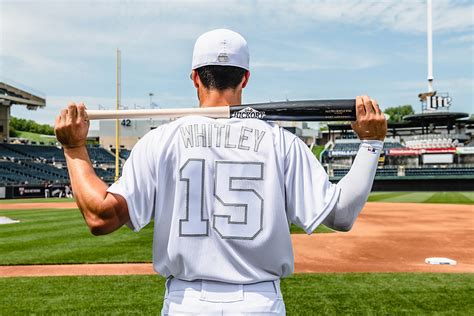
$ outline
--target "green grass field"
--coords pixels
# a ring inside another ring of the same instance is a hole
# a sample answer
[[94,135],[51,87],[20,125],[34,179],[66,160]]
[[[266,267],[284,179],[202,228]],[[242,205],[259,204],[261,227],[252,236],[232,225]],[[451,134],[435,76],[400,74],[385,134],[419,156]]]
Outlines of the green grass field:
[[53,144],[57,142],[56,137],[53,135],[44,135],[30,132],[22,131],[16,131],[17,136],[16,137],[22,138],[37,142],[38,144],[42,142],[47,145]]
[[43,264],[76,263],[123,262],[151,262],[152,236],[153,226],[149,225],[139,233],[135,233],[125,227],[109,235],[97,237],[91,235],[79,210],[66,210],[13,211],[0,211],[0,215],[20,220],[20,224],[0,225],[0,254],[0,265],[13,264]]
[[[395,314],[414,315],[426,314],[443,315],[472,315],[474,310],[474,274],[389,273],[385,274],[335,274],[298,274],[282,281],[282,289],[285,299],[288,315],[391,315]],[[132,262],[151,262],[152,224],[138,234],[124,228],[108,236],[95,237],[90,234],[78,210],[37,210],[33,211],[1,210],[0,215],[19,219],[21,224],[0,225],[0,265],[29,264]],[[146,276],[54,277],[20,278],[0,278],[0,315],[36,314],[113,315],[137,314],[144,315],[158,314],[161,309],[164,291],[164,281],[159,275]],[[473,204],[474,192],[413,193],[409,192],[379,192],[371,194],[369,201]],[[15,200],[19,203],[55,201],[66,201],[57,199]],[[329,232],[328,228],[320,227],[318,232]],[[293,226],[292,232],[302,232]]]
[[[288,315],[390,315],[398,314],[411,315],[429,314],[442,315],[471,315],[474,310],[474,274],[298,274],[282,281],[282,290],[285,300]],[[157,315],[161,309],[164,292],[164,279],[158,276],[144,276],[60,277],[10,278],[0,279],[0,314],[5,315],[31,314],[80,315]]]
[[[368,202],[392,202],[401,203],[405,202],[420,203],[437,203],[460,204],[474,204],[474,192],[470,191],[462,192],[402,192],[372,192],[369,197]],[[63,202],[74,201],[73,199],[55,198],[43,199],[45,198],[34,198],[30,199],[18,199],[0,200],[0,204],[24,203],[49,202]]]
[[[149,225],[137,234],[124,227],[110,235],[95,237],[90,234],[79,211],[74,210],[40,210],[36,211],[8,210],[0,211],[0,215],[20,220],[20,224],[0,225],[0,265],[31,264],[93,263],[144,262],[151,262],[151,253],[153,229],[153,224]],[[405,192],[377,192],[371,194],[369,201],[398,202],[458,203],[473,204],[474,192],[419,192],[415,193]],[[32,199],[28,200],[8,200],[6,201],[25,203],[34,201],[39,202],[52,201],[50,202],[65,201],[67,199]],[[328,233],[333,231],[322,225],[315,232],[320,233]],[[291,233],[305,233],[302,229],[292,225],[290,229]]]
[[[153,223],[144,228],[140,233],[135,233],[124,227],[109,235],[97,237],[91,235],[79,211],[73,210],[0,211],[0,216],[6,216],[10,218],[20,220],[20,224],[0,225],[0,265],[31,264],[93,263],[140,262],[151,262],[153,230]],[[322,233],[333,231],[321,225],[316,231]],[[291,233],[305,233],[302,229],[292,226]]]
[[404,203],[408,202],[413,203],[436,203],[459,204],[474,204],[474,192],[470,191],[471,192],[372,192],[369,197],[368,202],[387,202]]

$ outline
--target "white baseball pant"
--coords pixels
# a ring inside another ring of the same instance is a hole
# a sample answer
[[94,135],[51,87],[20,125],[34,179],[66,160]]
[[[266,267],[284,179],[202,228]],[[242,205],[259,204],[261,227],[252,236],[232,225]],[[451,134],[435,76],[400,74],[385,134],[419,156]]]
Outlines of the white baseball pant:
[[166,282],[166,292],[162,311],[162,315],[250,315],[254,316],[263,315],[286,315],[285,306],[281,293],[279,280],[275,281],[268,281],[251,284],[234,284],[212,281],[201,280],[191,281],[185,281],[170,277]]

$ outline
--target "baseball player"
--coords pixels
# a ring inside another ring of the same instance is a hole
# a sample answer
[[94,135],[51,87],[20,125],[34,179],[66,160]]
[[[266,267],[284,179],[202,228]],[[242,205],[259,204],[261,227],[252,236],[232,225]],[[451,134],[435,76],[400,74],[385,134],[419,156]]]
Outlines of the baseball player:
[[[322,223],[335,230],[349,231],[368,197],[386,132],[386,121],[376,101],[364,96],[356,98],[357,119],[352,125],[362,142],[349,173],[337,184],[330,183],[326,172],[308,148],[299,138],[274,124],[254,119],[214,119],[197,116],[183,117],[149,132],[136,144],[123,168],[121,178],[109,188],[95,173],[85,147],[89,124],[84,104],[70,103],[56,119],[55,134],[63,146],[76,201],[93,235],[109,234],[125,224],[137,232],[154,219],[153,267],[158,273],[167,278],[162,315],[200,314],[207,315],[285,315],[285,308],[279,285],[280,278],[290,275],[295,267],[288,224],[294,223],[310,234]],[[219,29],[204,34],[197,39],[193,53],[191,78],[195,86],[201,107],[241,104],[242,90],[249,81],[249,53],[246,41],[242,36],[230,30]]]

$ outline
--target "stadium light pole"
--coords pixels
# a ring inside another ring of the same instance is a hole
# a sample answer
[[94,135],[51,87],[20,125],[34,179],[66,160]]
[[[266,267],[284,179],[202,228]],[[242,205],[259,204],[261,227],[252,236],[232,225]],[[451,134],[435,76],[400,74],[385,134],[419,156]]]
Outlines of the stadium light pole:
[[427,0],[427,38],[428,70],[428,92],[433,92],[433,58],[432,36],[432,0]]
[[[117,47],[116,76],[116,110],[120,110],[121,94],[121,51]],[[116,119],[115,126],[115,175],[114,180],[117,181],[119,177],[119,127],[120,127],[119,123],[119,119]]]

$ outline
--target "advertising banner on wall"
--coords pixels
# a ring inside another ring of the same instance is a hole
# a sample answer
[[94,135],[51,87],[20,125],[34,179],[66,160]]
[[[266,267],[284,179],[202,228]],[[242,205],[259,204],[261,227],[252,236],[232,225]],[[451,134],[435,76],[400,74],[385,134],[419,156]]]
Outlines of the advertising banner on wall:
[[443,154],[424,154],[423,157],[423,163],[426,164],[452,164],[454,155],[452,154],[447,153]]
[[416,148],[393,148],[389,150],[389,155],[392,156],[413,156],[425,154],[429,153],[430,154],[436,154],[451,153],[453,154],[457,152],[456,148],[452,147],[454,148],[424,148],[420,149]]
[[348,151],[342,150],[337,150],[335,151],[329,151],[328,153],[330,157],[342,157],[355,156],[357,153],[357,151],[347,150]]
[[13,187],[13,198],[27,198],[40,197],[44,197],[45,195],[44,190],[46,189],[42,186],[15,186],[17,187]]
[[456,153],[459,154],[465,155],[470,154],[474,154],[474,147],[457,147],[456,149]]

